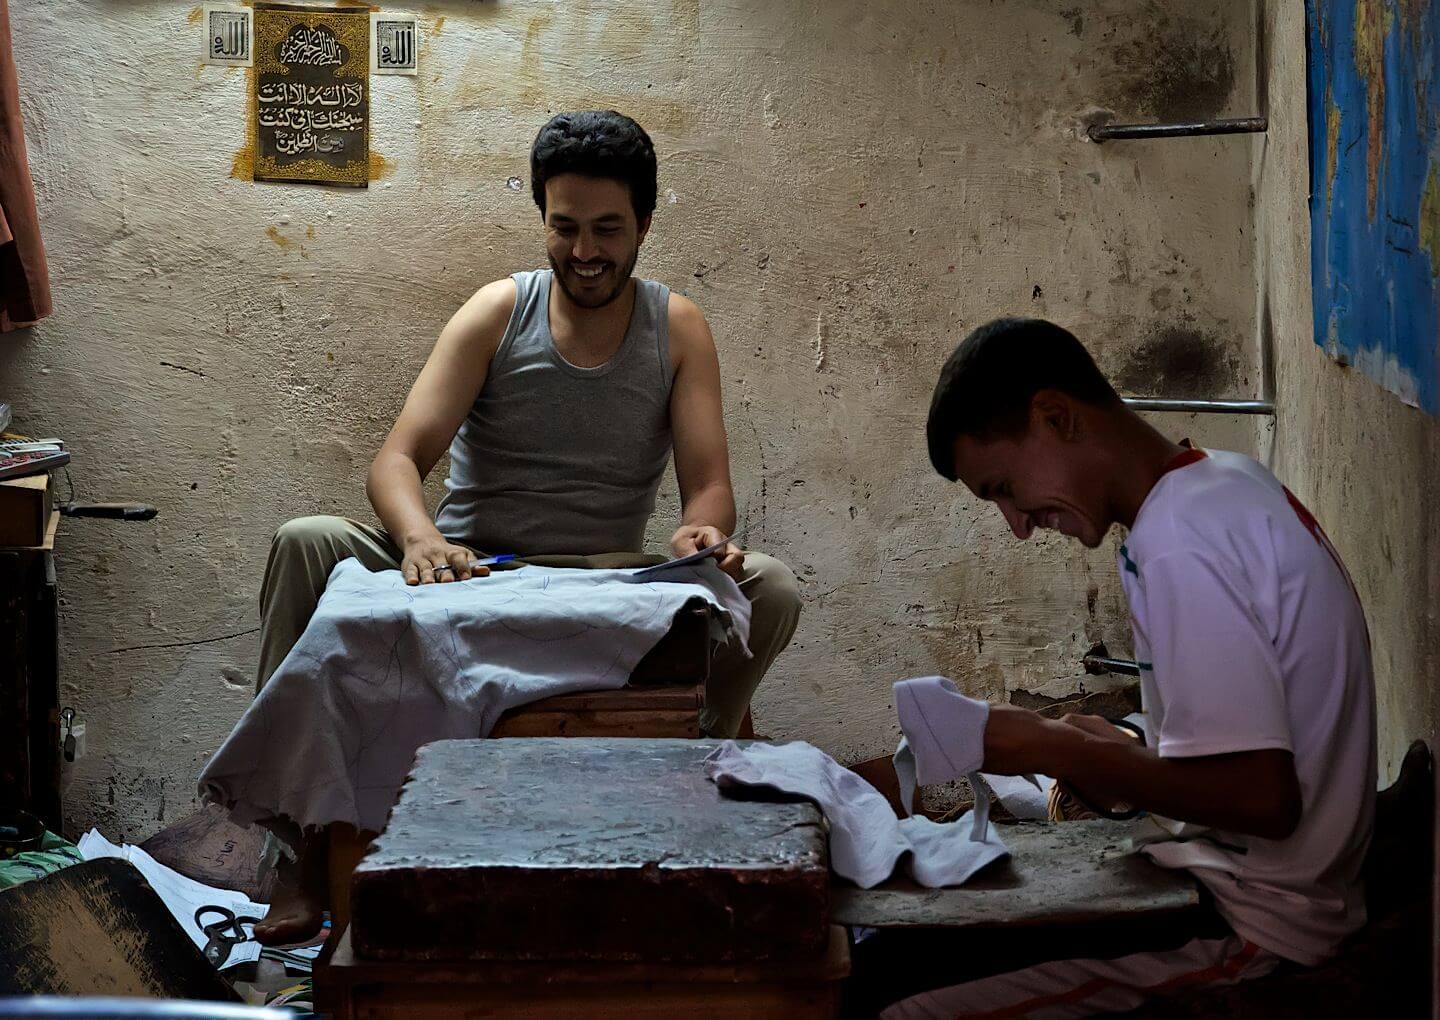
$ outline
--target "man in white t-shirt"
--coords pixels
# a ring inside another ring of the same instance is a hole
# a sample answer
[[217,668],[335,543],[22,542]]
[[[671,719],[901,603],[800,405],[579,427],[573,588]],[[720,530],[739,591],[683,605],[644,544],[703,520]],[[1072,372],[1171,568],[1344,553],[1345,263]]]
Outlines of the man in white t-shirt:
[[1374,696],[1368,633],[1359,600],[1342,563],[1313,517],[1269,471],[1247,456],[1174,443],[1128,409],[1071,333],[1040,320],[1006,319],[981,326],[962,342],[941,371],[926,429],[935,470],[997,505],[1019,540],[1048,527],[1095,549],[1116,523],[1129,530],[1119,556],[1120,575],[1131,613],[1148,734],[1143,745],[1097,716],[1049,720],[1009,705],[993,706],[985,737],[985,771],[1010,774],[1041,773],[1056,777],[1085,802],[1102,807],[1124,804],[1151,812],[1173,838],[1145,848],[1163,866],[1189,869],[1208,888],[1223,927],[1179,946],[1111,958],[1049,962],[905,997],[885,1016],[1073,1016],[1132,1008],[1152,991],[1259,976],[1285,960],[1315,966],[1366,920],[1360,869],[1371,835],[1376,779]]

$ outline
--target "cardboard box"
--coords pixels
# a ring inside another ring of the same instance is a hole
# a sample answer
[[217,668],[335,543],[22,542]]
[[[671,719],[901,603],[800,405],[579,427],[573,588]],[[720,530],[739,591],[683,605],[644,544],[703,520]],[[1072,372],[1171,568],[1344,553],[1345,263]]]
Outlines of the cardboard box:
[[49,473],[43,473],[19,478],[0,480],[0,547],[33,547],[43,545],[52,511],[52,498]]

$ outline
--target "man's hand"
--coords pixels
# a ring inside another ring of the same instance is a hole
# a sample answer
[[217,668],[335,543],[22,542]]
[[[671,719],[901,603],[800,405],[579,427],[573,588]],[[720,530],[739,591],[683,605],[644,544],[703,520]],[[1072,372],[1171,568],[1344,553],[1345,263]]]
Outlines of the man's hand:
[[451,543],[438,534],[409,541],[405,544],[401,569],[407,585],[438,583],[488,576],[491,570],[485,566],[471,566],[475,559],[475,554],[467,548]]
[[[706,547],[714,545],[726,537],[719,529],[708,525],[683,525],[672,535],[671,548],[677,558],[691,555]],[[744,552],[733,543],[729,543],[715,550],[713,555],[717,558],[720,569],[737,581],[743,576]]]
[[1043,773],[1069,785],[1090,803],[1132,805],[1172,819],[1275,840],[1288,838],[1298,825],[1303,812],[1303,799],[1290,750],[1264,749],[1182,758],[1163,758],[1105,720],[1081,715],[1053,721],[1012,705],[992,705],[984,737],[984,771],[1007,775]]
[[[1109,795],[1093,787],[1080,788],[1070,781],[1058,779],[1053,797],[1065,792],[1076,797],[1085,805],[1097,811],[1119,817],[1132,812],[1131,806],[1120,798]],[[1134,744],[1141,743],[1134,732],[1120,728],[1101,716],[1081,714],[1067,714],[1060,719],[1062,723],[1105,741]]]

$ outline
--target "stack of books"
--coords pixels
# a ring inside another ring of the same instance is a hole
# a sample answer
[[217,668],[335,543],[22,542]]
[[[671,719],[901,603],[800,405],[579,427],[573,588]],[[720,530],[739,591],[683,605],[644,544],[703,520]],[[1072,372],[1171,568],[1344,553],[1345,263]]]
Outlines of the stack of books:
[[0,480],[40,474],[69,463],[71,458],[61,441],[53,439],[32,441],[22,440],[0,439]]
[[71,457],[63,442],[57,439],[34,440],[7,432],[11,416],[10,404],[0,403],[0,547],[30,547],[46,545],[53,535],[53,525],[58,516],[54,509],[49,482],[49,472],[70,462]]

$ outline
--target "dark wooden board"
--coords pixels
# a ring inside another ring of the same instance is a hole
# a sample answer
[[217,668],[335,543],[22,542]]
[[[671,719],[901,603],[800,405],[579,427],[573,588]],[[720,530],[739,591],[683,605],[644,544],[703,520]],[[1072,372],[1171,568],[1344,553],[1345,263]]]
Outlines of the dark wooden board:
[[102,859],[76,865],[0,893],[0,995],[132,996],[238,1002],[238,998],[202,955],[137,869],[124,860]]
[[53,553],[46,551],[0,550],[0,805],[24,809],[40,817],[50,830],[58,833],[61,827],[57,591]]
[[401,959],[687,960],[720,962],[811,957],[822,951],[827,936],[829,872],[822,818],[813,804],[724,799],[704,774],[703,761],[715,742],[663,739],[537,738],[533,739],[441,741],[422,748],[384,833],[355,873],[351,903],[354,946],[359,957]]
[[1012,858],[993,866],[962,887],[929,890],[898,879],[866,891],[838,882],[831,896],[835,922],[877,928],[926,926],[941,927],[971,927],[1058,924],[1141,918],[1198,908],[1198,886],[1186,873],[1163,869],[1127,849],[1129,836],[1149,822],[1121,823],[1103,820],[1059,823],[1021,823],[998,827]]

